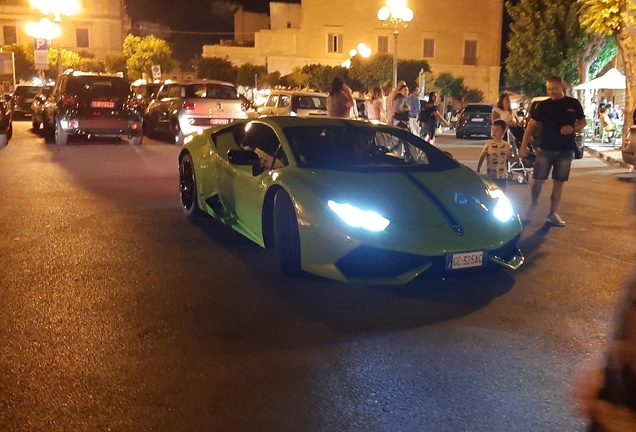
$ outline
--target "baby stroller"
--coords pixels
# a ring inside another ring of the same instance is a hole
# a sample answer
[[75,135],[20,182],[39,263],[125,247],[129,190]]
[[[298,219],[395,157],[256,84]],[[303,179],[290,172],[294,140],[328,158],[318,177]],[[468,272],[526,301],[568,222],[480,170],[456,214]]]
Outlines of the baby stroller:
[[[536,157],[532,143],[529,143],[530,152],[527,157],[521,158],[520,156],[518,161],[511,162],[509,161],[507,165],[507,179],[512,180],[516,177],[517,181],[521,184],[529,183],[530,174],[532,170],[533,163]],[[507,135],[507,140],[511,146],[511,152],[514,157],[519,155],[517,141],[513,134],[512,134],[508,128]]]

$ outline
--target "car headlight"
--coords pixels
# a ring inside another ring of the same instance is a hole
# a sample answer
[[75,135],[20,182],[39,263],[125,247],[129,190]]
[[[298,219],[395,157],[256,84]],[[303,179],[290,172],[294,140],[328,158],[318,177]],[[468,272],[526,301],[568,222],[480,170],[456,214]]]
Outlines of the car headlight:
[[505,195],[503,191],[499,189],[489,189],[488,192],[493,199],[497,199],[497,202],[493,211],[494,216],[501,222],[505,222],[511,219],[514,214],[512,205],[509,200]]
[[365,211],[349,204],[340,204],[330,200],[328,203],[329,208],[335,212],[345,223],[352,227],[363,228],[375,232],[382,231],[390,224],[389,220],[372,211]]

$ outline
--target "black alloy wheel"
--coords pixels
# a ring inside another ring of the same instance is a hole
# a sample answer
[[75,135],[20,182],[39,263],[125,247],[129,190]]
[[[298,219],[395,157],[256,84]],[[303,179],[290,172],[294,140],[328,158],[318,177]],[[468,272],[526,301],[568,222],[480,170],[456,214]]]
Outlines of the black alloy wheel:
[[203,212],[198,208],[197,196],[196,181],[193,162],[190,154],[185,154],[181,159],[179,166],[179,184],[180,198],[183,211],[188,217],[192,218]]

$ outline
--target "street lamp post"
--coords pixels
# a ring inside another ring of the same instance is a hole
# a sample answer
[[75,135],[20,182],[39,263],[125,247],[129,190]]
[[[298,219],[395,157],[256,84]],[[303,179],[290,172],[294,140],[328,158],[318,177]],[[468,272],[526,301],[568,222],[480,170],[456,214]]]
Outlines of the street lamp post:
[[[54,15],[54,22],[59,24],[62,20],[62,15],[69,16],[78,12],[81,8],[80,0],[30,0],[31,5],[45,15],[52,14]],[[63,69],[62,64],[61,41],[58,37],[58,74],[61,74]]]
[[388,6],[382,8],[378,10],[377,17],[385,27],[393,27],[393,43],[394,47],[393,62],[393,88],[397,88],[397,69],[398,47],[398,37],[399,33],[398,29],[401,27],[406,28],[413,18],[414,14],[412,10],[406,6],[406,0],[388,0]]

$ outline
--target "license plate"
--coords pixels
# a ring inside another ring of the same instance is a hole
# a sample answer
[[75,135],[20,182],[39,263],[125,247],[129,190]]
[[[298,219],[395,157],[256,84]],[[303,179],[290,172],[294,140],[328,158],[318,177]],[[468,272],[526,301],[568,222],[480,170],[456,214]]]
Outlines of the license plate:
[[230,123],[230,120],[228,119],[223,119],[213,118],[209,120],[209,124],[212,125],[225,125]]
[[91,107],[94,108],[114,108],[115,106],[115,102],[113,101],[92,101],[91,103]]
[[471,121],[474,122],[482,122],[485,120],[482,118],[472,118]]
[[486,259],[487,253],[483,251],[479,251],[473,252],[454,254],[447,255],[446,262],[446,269],[450,270],[474,267],[478,267],[486,265]]
[[25,102],[28,103],[29,103],[33,102],[33,98],[26,98]]

